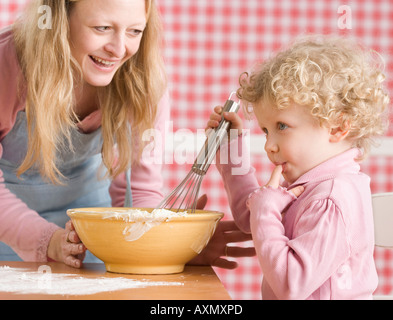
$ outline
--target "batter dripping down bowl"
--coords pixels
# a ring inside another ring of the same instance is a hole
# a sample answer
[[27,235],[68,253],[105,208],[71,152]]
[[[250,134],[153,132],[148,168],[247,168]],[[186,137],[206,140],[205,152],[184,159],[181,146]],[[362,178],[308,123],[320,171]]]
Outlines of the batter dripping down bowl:
[[70,209],[66,212],[71,219],[78,235],[89,251],[104,262],[107,271],[119,273],[148,274],[166,274],[182,272],[186,263],[200,253],[210,240],[220,219],[225,215],[219,212],[199,210],[189,214],[183,211],[175,212],[163,209],[141,208],[84,208]]

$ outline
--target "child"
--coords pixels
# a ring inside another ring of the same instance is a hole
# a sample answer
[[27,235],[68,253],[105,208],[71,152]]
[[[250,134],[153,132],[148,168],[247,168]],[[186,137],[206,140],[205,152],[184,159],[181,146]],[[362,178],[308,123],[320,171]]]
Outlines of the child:
[[[383,75],[375,66],[369,63],[363,50],[343,39],[328,39],[320,40],[308,38],[294,44],[292,48],[282,52],[264,63],[249,76],[241,77],[238,97],[247,104],[251,104],[260,127],[266,135],[265,150],[270,161],[276,166],[268,183],[260,188],[257,184],[253,169],[246,175],[231,175],[232,164],[216,164],[224,181],[233,215],[240,228],[252,234],[259,262],[263,272],[262,299],[370,299],[378,281],[373,258],[374,241],[373,218],[369,177],[360,172],[359,161],[366,156],[372,137],[383,134],[386,127],[384,111],[390,100],[382,89]],[[223,115],[232,122],[232,129],[243,129],[240,117],[232,113]],[[217,106],[208,123],[208,127],[216,127],[221,108]],[[280,187],[281,173],[286,181]]]

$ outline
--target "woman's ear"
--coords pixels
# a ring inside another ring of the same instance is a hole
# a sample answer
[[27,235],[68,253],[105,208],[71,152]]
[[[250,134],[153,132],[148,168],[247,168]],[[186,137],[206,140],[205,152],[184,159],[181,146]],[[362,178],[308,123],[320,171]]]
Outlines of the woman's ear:
[[330,129],[330,136],[329,141],[333,143],[336,143],[341,141],[345,139],[349,133],[350,125],[347,120],[343,125],[343,126],[338,127],[334,127]]

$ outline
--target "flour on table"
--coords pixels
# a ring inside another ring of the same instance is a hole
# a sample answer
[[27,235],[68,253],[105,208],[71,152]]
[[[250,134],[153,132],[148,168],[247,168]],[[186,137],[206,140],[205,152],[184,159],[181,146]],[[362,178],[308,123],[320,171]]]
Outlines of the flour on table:
[[88,295],[103,292],[113,291],[136,288],[141,288],[155,286],[182,286],[183,282],[170,282],[128,279],[123,277],[108,277],[90,278],[72,274],[54,273],[50,273],[50,267],[45,265],[40,267],[36,272],[30,269],[14,268],[7,266],[0,267],[0,291],[21,294],[42,294],[65,295]]

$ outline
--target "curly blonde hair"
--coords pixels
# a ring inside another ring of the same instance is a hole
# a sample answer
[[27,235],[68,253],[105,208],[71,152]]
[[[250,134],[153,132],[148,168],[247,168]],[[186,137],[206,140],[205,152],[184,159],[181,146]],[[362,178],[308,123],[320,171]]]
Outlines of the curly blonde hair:
[[259,65],[250,76],[246,71],[239,78],[240,87],[236,93],[246,107],[250,105],[255,108],[260,103],[268,103],[282,109],[293,103],[309,107],[312,115],[319,119],[321,126],[349,128],[348,139],[353,140],[353,146],[362,149],[365,156],[368,152],[374,136],[383,135],[388,125],[386,110],[390,100],[382,85],[386,78],[380,69],[381,56],[374,51],[366,50],[348,39],[340,38],[334,38],[306,37],[295,42],[291,48],[280,52],[274,57]]

